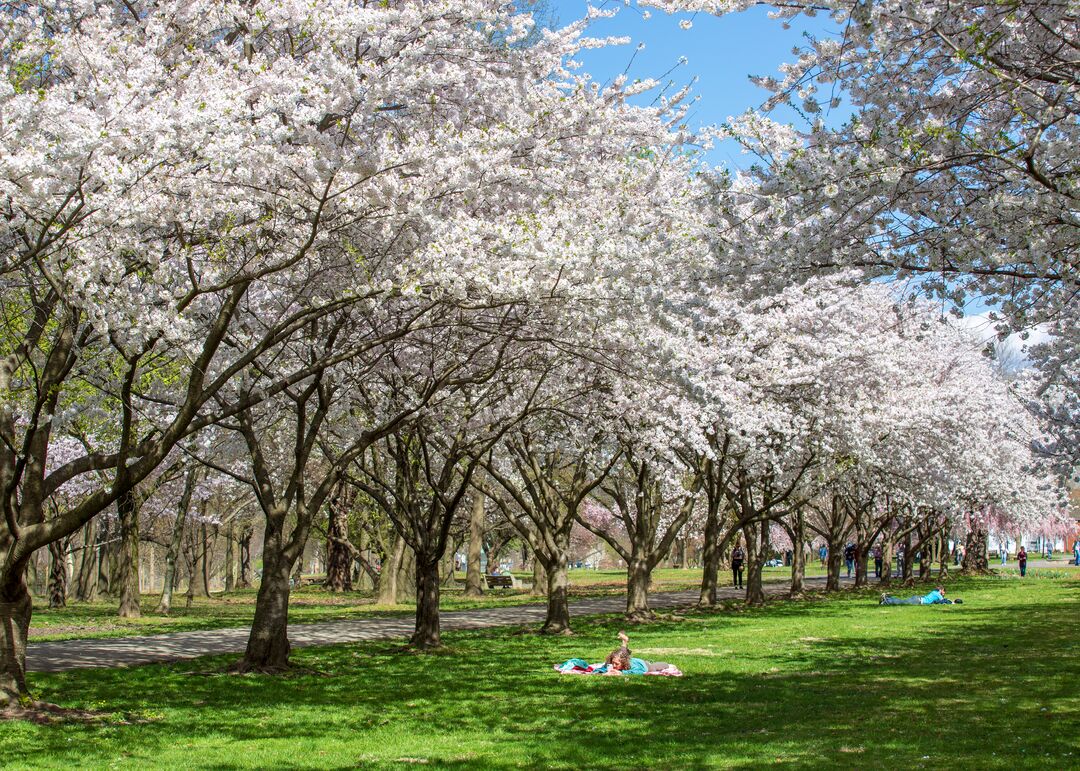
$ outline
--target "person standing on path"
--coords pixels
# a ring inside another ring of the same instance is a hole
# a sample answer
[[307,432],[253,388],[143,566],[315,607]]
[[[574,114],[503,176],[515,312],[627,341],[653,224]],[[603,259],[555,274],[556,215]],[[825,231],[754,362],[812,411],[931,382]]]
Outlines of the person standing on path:
[[823,544],[820,548],[818,552],[821,566],[824,567],[826,566],[827,555],[828,551],[827,546]]
[[847,574],[847,578],[851,577],[855,562],[856,549],[854,545],[849,543],[845,548],[843,554],[846,566]]
[[1073,550],[1074,558],[1074,565],[1080,566],[1080,537],[1074,542]]
[[741,544],[737,544],[732,553],[733,586],[736,588],[743,588],[743,567],[745,560],[745,553]]
[[1027,555],[1025,548],[1021,545],[1017,553],[1016,557],[1019,567],[1021,577],[1025,577],[1026,573]]
[[883,553],[881,545],[875,545],[873,549],[873,555],[875,567],[875,578],[881,578],[883,567]]

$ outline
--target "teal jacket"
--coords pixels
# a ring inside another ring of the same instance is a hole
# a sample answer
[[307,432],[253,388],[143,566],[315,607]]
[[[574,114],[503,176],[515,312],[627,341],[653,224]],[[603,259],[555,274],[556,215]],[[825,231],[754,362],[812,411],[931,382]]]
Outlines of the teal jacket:
[[936,589],[922,597],[921,604],[932,604],[939,603],[944,600],[943,595]]

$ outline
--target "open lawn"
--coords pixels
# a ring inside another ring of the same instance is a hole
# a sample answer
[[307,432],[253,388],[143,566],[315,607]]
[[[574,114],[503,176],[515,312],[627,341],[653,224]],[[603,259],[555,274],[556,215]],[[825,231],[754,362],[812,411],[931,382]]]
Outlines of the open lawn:
[[406,766],[604,768],[756,768],[767,764],[796,767],[979,768],[1080,768],[1080,675],[1074,622],[1080,609],[1080,583],[1073,578],[1024,580],[1006,577],[953,581],[949,593],[966,599],[963,606],[879,607],[870,593],[769,604],[766,608],[702,613],[628,629],[635,655],[674,662],[686,672],[684,679],[558,676],[550,666],[574,655],[597,661],[612,647],[619,624],[615,619],[576,620],[576,636],[552,638],[495,630],[446,634],[447,652],[435,656],[403,653],[390,643],[369,643],[296,651],[293,660],[303,668],[285,677],[219,675],[232,656],[123,670],[90,670],[32,677],[37,696],[69,706],[109,711],[112,717],[99,725],[0,724],[0,765],[7,767],[336,768]]
[[[141,604],[143,616],[137,619],[122,619],[117,617],[115,600],[86,603],[70,603],[67,608],[51,610],[40,600],[35,605],[30,636],[33,641],[134,636],[243,626],[250,624],[254,611],[255,593],[255,589],[225,593],[215,593],[212,599],[196,598],[191,608],[185,607],[184,596],[176,595],[170,616],[153,615],[158,595],[144,595]],[[376,605],[370,592],[357,592],[335,595],[317,586],[307,586],[293,591],[290,603],[290,625],[353,618],[414,614],[414,604]],[[544,602],[526,590],[493,590],[478,599],[465,598],[463,592],[464,574],[458,574],[459,581],[443,589],[441,606],[445,611]],[[571,596],[580,597],[623,593],[626,585],[626,570],[570,570]],[[652,587],[656,592],[698,588],[702,571],[690,569],[658,569],[654,573]],[[790,574],[789,568],[768,568],[766,580],[786,580]],[[725,585],[731,584],[730,575],[724,574],[720,578]],[[520,574],[519,578],[531,582],[531,575]]]

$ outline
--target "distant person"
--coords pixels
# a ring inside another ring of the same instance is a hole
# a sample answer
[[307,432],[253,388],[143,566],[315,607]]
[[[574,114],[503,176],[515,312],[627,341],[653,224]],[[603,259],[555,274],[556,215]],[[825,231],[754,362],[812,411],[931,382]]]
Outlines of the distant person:
[[739,543],[733,550],[731,560],[733,575],[733,586],[736,588],[743,588],[743,568],[745,560],[745,552]]
[[847,573],[847,577],[850,578],[855,564],[856,549],[854,545],[849,543],[844,550],[843,556],[845,561]]
[[821,566],[825,568],[827,557],[828,551],[827,546],[823,544],[820,547],[818,551]]
[[1073,561],[1075,566],[1080,566],[1080,537],[1074,542],[1073,551],[1074,559]]
[[1048,562],[1052,559],[1053,548],[1052,543],[1047,543],[1045,551],[1045,557]]
[[1021,577],[1026,576],[1027,556],[1025,548],[1021,545],[1016,555],[1016,557],[1019,567]]
[[883,569],[883,551],[880,545],[876,545],[873,549],[873,555],[875,566],[875,578],[881,578]]
[[1000,561],[1001,565],[1006,565],[1008,553],[1006,545],[1002,543],[999,549],[1000,557]]
[[917,595],[906,598],[897,598],[887,594],[882,594],[879,601],[879,605],[921,605],[944,604],[962,604],[961,600],[950,600],[945,598],[945,590],[943,586],[939,586],[927,594],[922,596]]

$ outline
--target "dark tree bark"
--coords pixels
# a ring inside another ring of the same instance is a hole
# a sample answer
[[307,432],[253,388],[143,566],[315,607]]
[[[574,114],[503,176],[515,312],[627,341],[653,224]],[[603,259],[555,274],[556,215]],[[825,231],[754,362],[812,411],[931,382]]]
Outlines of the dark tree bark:
[[800,507],[795,516],[791,534],[793,546],[790,597],[797,597],[805,591],[806,546],[805,513]]
[[26,679],[25,660],[28,632],[32,611],[32,599],[25,582],[26,558],[22,562],[14,564],[16,568],[0,586],[0,709],[18,704],[30,698]]
[[840,574],[843,561],[843,554],[844,542],[842,538],[828,541],[826,592],[835,592],[840,590]]
[[702,561],[703,575],[698,604],[703,607],[714,607],[717,602],[717,592],[721,553],[719,540],[721,536],[722,527],[719,514],[719,505],[714,506],[711,495],[708,501],[707,516],[704,531],[704,539],[702,555]]
[[49,565],[49,573],[48,596],[50,608],[59,608],[66,607],[66,603],[68,583],[68,576],[66,555],[69,539],[63,539],[49,544],[48,548],[50,560]]
[[340,485],[337,494],[332,498],[328,507],[327,550],[327,574],[326,585],[331,592],[338,593],[352,590],[352,575],[353,549],[350,548],[348,519],[356,491],[350,486]]
[[426,555],[416,560],[416,609],[414,631],[410,641],[413,646],[422,649],[438,648],[441,644],[439,603],[440,599],[439,556]]
[[533,558],[532,573],[533,571],[532,585],[530,593],[535,596],[545,596],[547,589],[547,575],[543,563],[534,554]]
[[895,548],[894,543],[894,535],[892,527],[886,527],[882,540],[882,573],[878,584],[885,587],[891,586],[892,580],[892,568]]
[[287,632],[290,582],[294,559],[290,559],[284,547],[280,523],[276,521],[268,524],[264,542],[262,578],[256,599],[255,615],[243,657],[234,668],[238,671],[278,672],[288,668],[290,648]]
[[764,605],[765,597],[763,586],[763,572],[764,564],[768,557],[770,543],[768,522],[762,522],[746,526],[743,531],[747,544],[746,603],[753,606]]
[[119,516],[118,581],[119,602],[118,615],[122,618],[136,618],[141,617],[139,577],[139,535],[138,506],[134,490],[127,490],[117,501],[117,509]]
[[984,573],[989,572],[989,563],[987,555],[988,532],[985,528],[977,527],[969,531],[966,538],[964,554],[962,562],[962,573]]

